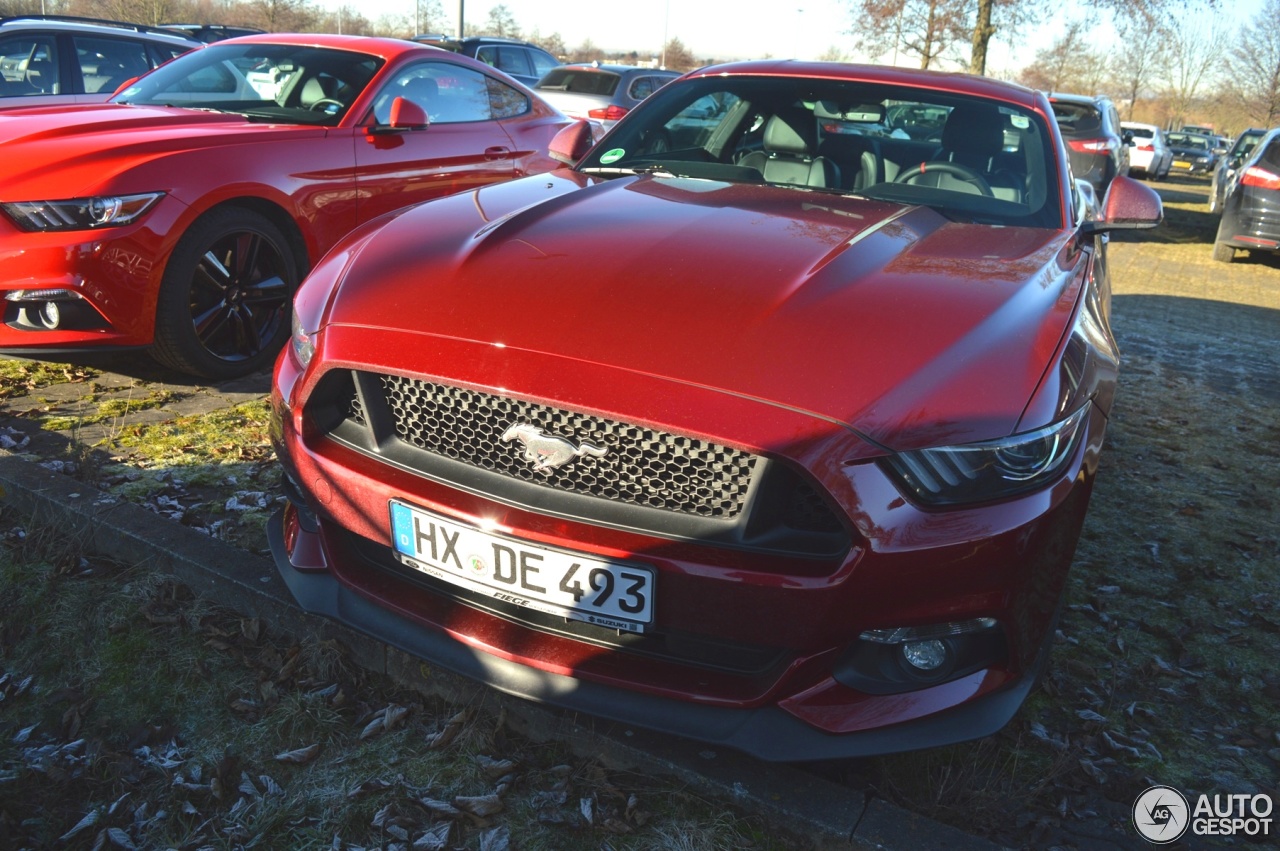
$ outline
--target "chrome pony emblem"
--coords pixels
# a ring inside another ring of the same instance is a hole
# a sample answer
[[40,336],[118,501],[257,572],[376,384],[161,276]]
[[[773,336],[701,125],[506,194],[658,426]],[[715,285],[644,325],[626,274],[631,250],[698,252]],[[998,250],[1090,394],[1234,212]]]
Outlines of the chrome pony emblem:
[[586,455],[602,457],[608,453],[608,449],[585,442],[576,446],[572,441],[558,436],[546,434],[540,427],[519,423],[510,426],[500,438],[505,442],[519,440],[524,447],[523,458],[534,465],[532,470],[549,476],[557,469],[578,457]]

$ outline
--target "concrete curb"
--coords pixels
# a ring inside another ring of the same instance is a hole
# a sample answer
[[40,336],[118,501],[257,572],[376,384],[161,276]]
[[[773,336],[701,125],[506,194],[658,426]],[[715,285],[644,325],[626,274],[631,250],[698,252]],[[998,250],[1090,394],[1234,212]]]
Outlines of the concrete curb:
[[296,607],[271,561],[227,544],[0,449],[0,502],[28,518],[32,524],[68,530],[90,551],[125,563],[146,565],[174,577],[204,597],[241,614],[259,618],[290,635],[339,641],[357,664],[388,675],[403,686],[456,703],[483,704],[504,710],[512,728],[536,741],[558,740],[582,757],[597,757],[611,768],[674,777],[694,789],[735,801],[740,808],[764,819],[777,830],[821,849],[849,849],[991,851],[998,846],[787,765],[764,763],[744,755],[552,709],[492,691],[481,684],[429,666],[422,661],[333,622],[304,613]]

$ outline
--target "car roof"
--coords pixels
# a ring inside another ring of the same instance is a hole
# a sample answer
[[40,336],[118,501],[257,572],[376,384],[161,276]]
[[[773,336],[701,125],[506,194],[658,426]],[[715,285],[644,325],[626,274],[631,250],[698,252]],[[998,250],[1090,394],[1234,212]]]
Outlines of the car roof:
[[648,68],[648,67],[608,63],[570,63],[559,67],[563,69],[584,70],[598,70],[621,74],[632,72],[642,72],[651,74],[668,75],[675,77],[680,76],[683,72],[667,69]]
[[202,42],[163,28],[106,19],[70,16],[32,14],[11,16],[0,18],[0,29],[32,29],[61,30],[102,35],[132,33],[146,36],[151,39],[177,45],[200,46]]
[[1157,125],[1146,123],[1126,121],[1122,121],[1120,125],[1124,128],[1135,128],[1155,130],[1160,130],[1161,128]]
[[371,36],[312,33],[264,33],[236,37],[218,42],[208,47],[246,43],[267,43],[322,47],[366,53],[390,59],[412,52],[432,51],[441,54],[450,53],[430,44],[414,42],[403,39]]
[[689,73],[689,77],[755,75],[842,80],[904,86],[932,90],[943,93],[995,99],[1033,108],[1040,94],[1034,90],[1018,84],[966,73],[920,70],[893,66],[792,60],[752,60],[704,67]]

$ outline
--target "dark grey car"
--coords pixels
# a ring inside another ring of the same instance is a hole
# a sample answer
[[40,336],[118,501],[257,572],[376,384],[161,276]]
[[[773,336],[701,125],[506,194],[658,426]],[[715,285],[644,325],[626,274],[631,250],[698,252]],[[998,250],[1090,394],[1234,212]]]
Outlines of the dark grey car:
[[439,35],[419,35],[412,40],[439,47],[477,59],[495,68],[531,88],[544,74],[561,63],[554,55],[536,45],[518,40],[491,36],[480,36],[460,38],[451,38]]
[[1267,133],[1266,129],[1251,128],[1241,132],[1227,154],[1219,159],[1213,174],[1209,202],[1209,212],[1217,212],[1221,207],[1225,193],[1240,164],[1247,158],[1257,144]]
[[1129,152],[1125,132],[1121,128],[1118,114],[1108,97],[1070,94],[1051,94],[1049,99],[1062,135],[1068,146],[1069,159],[1073,176],[1091,183],[1100,203],[1112,181],[1116,175],[1127,175],[1129,171]]
[[1213,259],[1230,263],[1238,250],[1280,252],[1280,129],[1273,129],[1255,146],[1250,156],[1241,162],[1224,195],[1221,218],[1213,249]]

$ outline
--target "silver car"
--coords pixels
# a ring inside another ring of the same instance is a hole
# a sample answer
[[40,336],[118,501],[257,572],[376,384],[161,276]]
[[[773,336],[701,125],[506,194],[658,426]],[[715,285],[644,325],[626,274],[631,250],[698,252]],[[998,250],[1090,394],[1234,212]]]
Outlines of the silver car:
[[660,87],[682,75],[677,71],[621,65],[591,63],[559,66],[546,73],[534,87],[535,92],[566,115],[590,121],[595,129],[597,138],[610,128],[624,115]]
[[202,47],[202,43],[162,28],[112,21],[52,15],[24,15],[0,19],[0,107],[40,106],[105,101],[122,84],[189,50]]
[[1129,147],[1130,165],[1130,174],[1140,173],[1149,178],[1159,180],[1167,177],[1172,163],[1172,154],[1165,139],[1163,131],[1155,125],[1132,122],[1122,122],[1121,127],[1124,132],[1124,139]]

